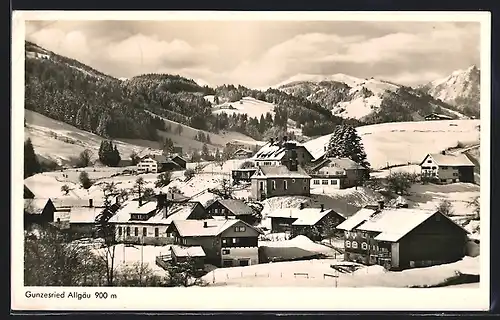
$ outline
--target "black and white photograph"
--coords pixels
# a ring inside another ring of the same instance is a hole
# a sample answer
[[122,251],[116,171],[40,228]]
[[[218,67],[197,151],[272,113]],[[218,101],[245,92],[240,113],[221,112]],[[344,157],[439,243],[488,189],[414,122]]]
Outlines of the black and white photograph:
[[54,310],[179,308],[308,308],[340,310],[435,308],[488,309],[489,299],[489,206],[490,18],[488,13],[431,13],[251,12],[24,12],[14,15],[12,64],[13,68],[12,139],[25,150],[16,149],[13,156],[12,227],[13,307]]

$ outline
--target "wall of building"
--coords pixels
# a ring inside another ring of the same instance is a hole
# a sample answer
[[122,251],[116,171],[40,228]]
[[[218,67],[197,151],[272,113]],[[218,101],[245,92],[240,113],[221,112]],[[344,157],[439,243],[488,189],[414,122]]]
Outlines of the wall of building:
[[[278,178],[273,179],[267,179],[267,197],[279,196],[294,195],[302,195],[306,196],[310,195],[310,179],[300,179]],[[285,180],[286,182],[286,189],[285,186]]]
[[230,260],[232,264],[231,266],[240,266],[240,261],[248,262],[248,265],[254,265],[259,263],[258,254],[258,247],[257,246],[253,247],[241,247],[221,248],[221,254],[223,262]]
[[291,224],[295,221],[296,221],[296,218],[278,217],[271,217],[271,228],[273,233],[291,232],[292,228]]
[[[155,224],[127,223],[129,224],[116,224],[115,231],[115,238],[117,242],[139,244],[143,243],[147,245],[163,245],[173,243],[173,238],[166,231],[168,226]],[[130,229],[130,234],[128,237],[126,231],[128,226]],[[137,237],[135,234],[135,228],[138,228],[138,232]],[[144,236],[143,232],[143,228],[146,228],[146,235]],[[156,236],[155,229],[158,229],[158,236]],[[121,235],[120,232],[120,227],[121,229]]]
[[149,159],[145,159],[137,164],[137,172],[140,173],[144,173],[148,172],[153,173],[157,173],[158,171],[158,165],[156,161],[148,158]]
[[467,239],[466,233],[458,226],[447,218],[437,213],[435,216],[431,217],[400,240],[399,256],[400,268],[406,268],[432,265],[451,262],[459,260],[465,256]]
[[375,257],[378,253],[378,243],[373,239],[376,234],[368,232],[364,232],[357,230],[352,231],[344,232],[344,246],[346,255],[349,257],[348,260],[369,265],[378,263],[377,262]]
[[315,175],[311,175],[312,177],[310,185],[310,188],[319,189],[341,189],[342,187],[342,179],[338,178],[326,178],[318,177]]

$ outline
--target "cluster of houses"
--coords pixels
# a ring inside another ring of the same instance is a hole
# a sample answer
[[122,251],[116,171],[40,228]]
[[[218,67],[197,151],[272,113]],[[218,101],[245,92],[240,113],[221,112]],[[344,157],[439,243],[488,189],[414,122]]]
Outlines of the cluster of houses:
[[[95,199],[38,199],[25,185],[25,228],[34,223],[52,225],[60,230],[83,236],[93,237],[97,218],[105,209],[111,214],[108,223],[114,226],[116,242],[128,244],[170,246],[170,254],[157,257],[157,264],[161,266],[191,259],[200,266],[211,264],[217,267],[246,266],[273,260],[268,256],[262,256],[258,243],[264,229],[259,227],[260,213],[243,200],[215,198],[205,205],[194,199],[173,191],[158,194],[149,198],[128,199],[117,197],[113,203],[107,205]],[[321,204],[317,207],[307,207],[305,202],[298,207],[273,210],[267,217],[271,222],[271,233],[288,233],[293,237],[304,235],[314,241],[335,237],[344,238],[344,260],[366,264],[378,264],[392,270],[434,265],[458,260],[466,254],[467,231],[438,211],[419,210],[402,207],[384,207],[383,203],[362,208],[351,206],[332,207]],[[250,183],[252,199],[258,201],[277,196],[309,196],[312,188],[347,188],[358,185],[361,180],[370,175],[368,169],[348,159],[329,158],[324,156],[316,160],[304,146],[285,137],[281,140],[273,139],[263,146],[250,160],[256,165],[250,168],[233,170],[232,177]],[[459,181],[474,182],[474,165],[466,156],[449,154],[428,154],[421,164],[422,172],[444,183]],[[166,156],[144,156],[137,166],[139,172],[157,173],[166,170],[178,170],[186,167],[186,161],[179,156]]]

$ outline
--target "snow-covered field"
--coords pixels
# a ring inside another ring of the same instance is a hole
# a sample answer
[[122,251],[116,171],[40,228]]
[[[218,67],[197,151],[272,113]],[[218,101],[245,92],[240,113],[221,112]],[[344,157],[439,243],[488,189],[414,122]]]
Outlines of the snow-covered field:
[[[365,126],[357,128],[358,133],[361,137],[369,161],[373,169],[379,169],[388,166],[411,163],[414,164],[420,163],[428,153],[436,153],[448,148],[456,146],[458,142],[466,144],[476,144],[479,142],[480,134],[478,127],[480,124],[480,120],[444,120],[442,121],[402,122],[394,123],[388,123]],[[331,135],[327,135],[311,140],[305,143],[306,148],[316,157],[321,156],[324,152],[324,148],[328,143]]]
[[462,260],[454,263],[424,268],[412,269],[399,272],[387,272],[378,266],[364,267],[351,274],[338,273],[329,265],[336,264],[342,264],[342,262],[334,259],[327,259],[287,262],[281,262],[241,267],[215,269],[202,278],[211,285],[218,286],[254,287],[296,286],[315,287],[397,287],[401,288],[412,286],[436,285],[451,277],[455,276],[457,271],[467,274],[479,275],[479,257],[474,258],[466,257]]
[[[59,162],[66,162],[71,158],[77,158],[80,153],[86,149],[93,150],[93,159],[97,159],[100,144],[103,139],[99,136],[76,128],[63,122],[58,121],[29,110],[25,110],[26,126],[24,130],[26,138],[30,137],[36,153],[42,157]],[[138,152],[142,151],[144,148],[140,146],[120,141],[114,141],[123,159],[127,159],[133,151]]]
[[[229,115],[236,114],[247,114],[249,118],[257,118],[259,119],[261,115],[266,115],[266,113],[270,113],[274,116],[274,104],[258,100],[251,97],[243,97],[241,100],[234,102],[229,103],[229,102],[218,105],[213,107],[213,113],[217,114],[225,112]],[[229,109],[227,108],[230,104],[234,109]]]
[[343,189],[338,189],[331,186],[330,185],[326,186],[319,185],[311,188],[311,194],[319,196],[326,196],[335,200],[343,201],[355,206],[361,207],[365,205],[375,203],[380,200],[383,200],[383,196],[380,194],[366,187],[361,187],[355,188],[355,187]]

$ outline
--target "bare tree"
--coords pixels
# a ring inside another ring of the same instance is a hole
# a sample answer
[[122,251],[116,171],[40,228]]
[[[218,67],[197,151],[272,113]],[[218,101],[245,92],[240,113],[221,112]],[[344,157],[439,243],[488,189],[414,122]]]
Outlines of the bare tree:
[[138,195],[139,200],[140,199],[142,198],[145,182],[143,178],[141,177],[137,179],[134,186],[135,191]]
[[449,216],[453,215],[454,212],[452,203],[448,200],[444,199],[446,200],[442,200],[436,207],[436,211],[437,210],[444,215]]
[[480,219],[480,196],[477,196],[472,199],[472,200],[468,202],[467,206],[470,207],[472,207],[474,211],[473,211],[475,215],[475,219],[478,220]]
[[80,153],[79,158],[80,166],[82,167],[86,167],[90,164],[93,153],[90,149],[85,149],[84,151]]

